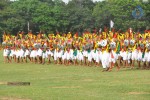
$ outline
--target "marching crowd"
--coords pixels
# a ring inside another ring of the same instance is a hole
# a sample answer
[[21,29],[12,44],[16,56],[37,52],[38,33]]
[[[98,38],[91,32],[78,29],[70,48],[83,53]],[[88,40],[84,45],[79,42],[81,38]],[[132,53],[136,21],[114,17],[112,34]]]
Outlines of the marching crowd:
[[137,32],[137,33],[133,32],[131,29],[128,31],[123,33],[119,32],[104,32],[96,33],[84,32],[82,36],[78,36],[78,32],[73,35],[70,32],[66,34],[49,34],[47,35],[41,32],[35,35],[31,31],[26,34],[25,35],[23,31],[21,32],[17,32],[19,33],[15,36],[5,33],[3,35],[3,43],[2,43],[4,62],[6,63],[10,63],[14,62],[19,63],[25,63],[30,62],[34,63],[45,64],[45,63],[49,64],[53,62],[56,64],[71,65],[75,65],[96,66],[102,66],[104,70],[102,71],[111,71],[113,67],[117,66],[116,67],[118,71],[121,67],[127,67],[134,68],[137,64],[137,68],[141,68],[148,69],[150,68],[150,31],[146,31],[142,34]]

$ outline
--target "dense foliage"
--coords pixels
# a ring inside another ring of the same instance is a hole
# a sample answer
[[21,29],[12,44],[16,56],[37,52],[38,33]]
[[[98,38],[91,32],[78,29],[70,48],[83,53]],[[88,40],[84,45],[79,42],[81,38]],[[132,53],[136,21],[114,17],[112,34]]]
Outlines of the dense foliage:
[[[15,1],[5,0],[0,0],[0,32],[1,34],[5,31],[12,34],[16,34],[18,31],[22,30],[28,33],[28,29],[33,30],[34,34],[38,31],[43,31],[46,33],[52,33],[61,32],[65,33],[70,31],[74,33],[77,32],[81,33],[86,30],[90,31],[91,32],[96,29],[97,31],[101,28],[108,27],[109,29],[109,23],[111,19],[115,23],[114,27],[117,31],[118,30],[120,29],[124,31],[131,27],[136,31],[143,31],[150,26],[150,6],[149,2],[142,2],[142,0],[107,0],[99,2],[94,2],[91,0],[70,0],[67,5],[61,0],[19,0]],[[142,7],[144,14],[141,18],[137,19],[132,16],[132,11],[138,6]],[[29,29],[28,27],[29,24]]]

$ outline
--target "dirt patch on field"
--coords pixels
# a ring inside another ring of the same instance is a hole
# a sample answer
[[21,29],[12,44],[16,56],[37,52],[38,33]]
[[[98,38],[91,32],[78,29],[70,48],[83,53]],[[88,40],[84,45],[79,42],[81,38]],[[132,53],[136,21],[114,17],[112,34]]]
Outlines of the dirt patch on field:
[[82,88],[79,86],[57,86],[53,87],[50,88],[68,88],[70,89],[71,88]]
[[136,95],[145,94],[150,94],[149,92],[129,92],[128,94]]
[[144,83],[140,83],[143,84],[150,84],[150,82],[142,82]]
[[0,98],[0,100],[32,100],[30,99],[25,99],[19,98],[7,97],[4,97]]
[[92,79],[84,79],[81,81],[90,82],[95,81]]
[[8,83],[6,82],[0,82],[0,85],[6,85]]

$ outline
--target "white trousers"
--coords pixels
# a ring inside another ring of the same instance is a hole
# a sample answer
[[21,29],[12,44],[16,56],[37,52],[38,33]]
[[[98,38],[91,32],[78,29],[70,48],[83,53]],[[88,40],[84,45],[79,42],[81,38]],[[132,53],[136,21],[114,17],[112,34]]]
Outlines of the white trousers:
[[102,54],[102,58],[101,63],[102,61],[102,67],[104,68],[108,68],[109,66],[109,60],[110,54],[107,52],[105,50]]

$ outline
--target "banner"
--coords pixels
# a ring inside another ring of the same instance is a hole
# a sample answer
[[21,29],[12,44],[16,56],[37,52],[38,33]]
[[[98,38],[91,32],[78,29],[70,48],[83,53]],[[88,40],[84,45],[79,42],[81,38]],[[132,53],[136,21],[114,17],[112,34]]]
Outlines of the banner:
[[111,19],[110,21],[110,28],[113,28],[114,24],[114,23]]

